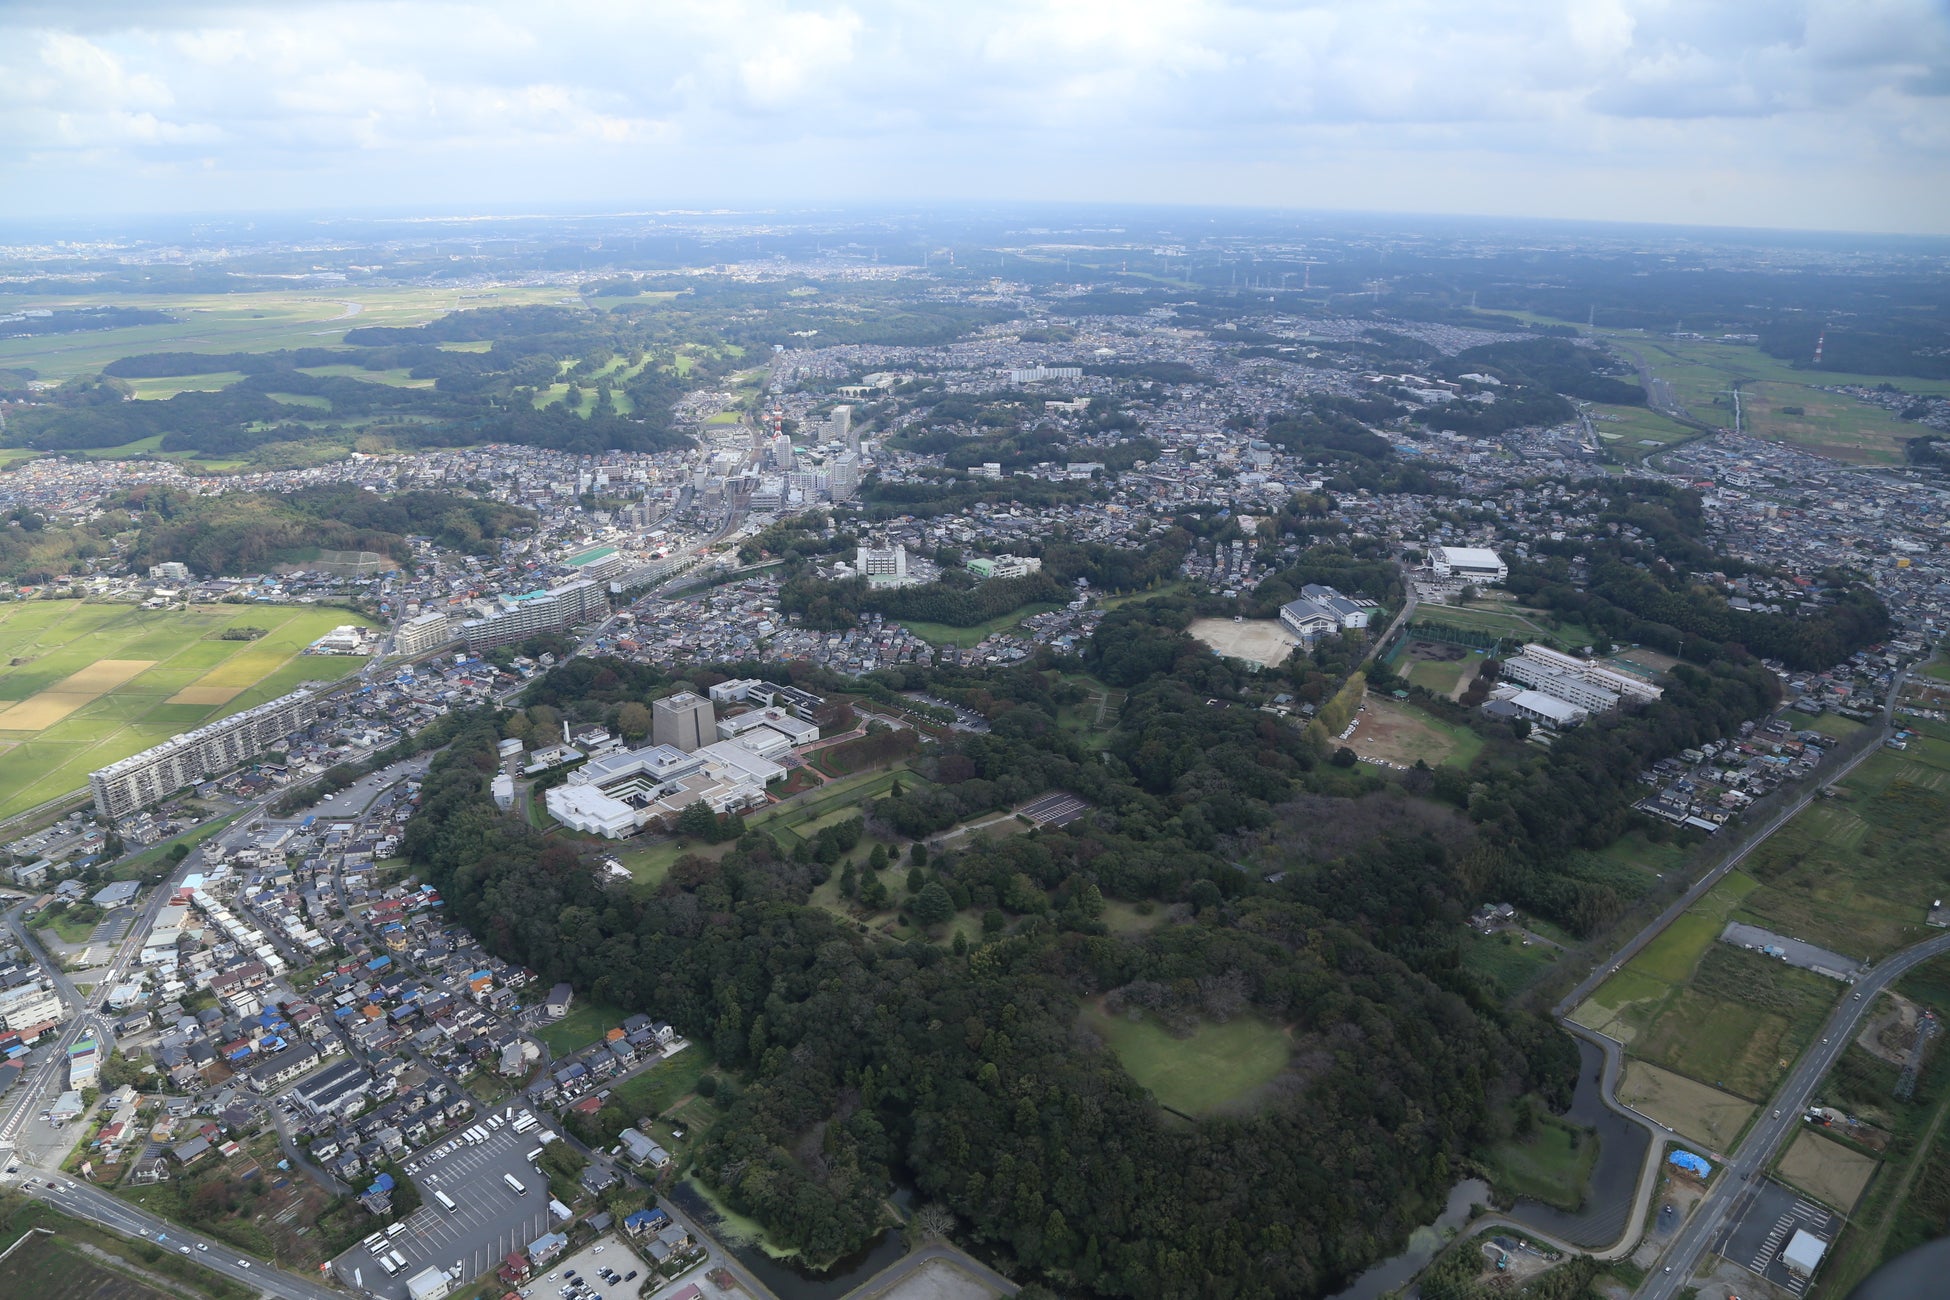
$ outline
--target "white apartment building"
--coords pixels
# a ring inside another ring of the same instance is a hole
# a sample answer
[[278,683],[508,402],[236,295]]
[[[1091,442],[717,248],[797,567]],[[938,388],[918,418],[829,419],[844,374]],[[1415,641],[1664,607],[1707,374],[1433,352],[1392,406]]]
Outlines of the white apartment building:
[[466,638],[470,653],[476,653],[502,645],[515,643],[540,633],[559,631],[605,617],[609,611],[607,596],[599,582],[581,578],[552,588],[511,596],[497,596],[494,609],[486,618],[468,620],[461,625],[461,634]]
[[425,612],[400,624],[395,636],[396,650],[403,655],[416,655],[430,651],[455,639],[448,614],[437,610]]
[[59,1021],[65,1017],[65,1006],[57,994],[36,984],[28,984],[0,992],[0,1028],[17,1033],[35,1026]]
[[302,688],[287,695],[185,733],[92,773],[89,779],[97,812],[114,819],[157,801],[183,787],[242,764],[283,743],[288,736],[310,725],[317,718],[317,702],[312,692]]

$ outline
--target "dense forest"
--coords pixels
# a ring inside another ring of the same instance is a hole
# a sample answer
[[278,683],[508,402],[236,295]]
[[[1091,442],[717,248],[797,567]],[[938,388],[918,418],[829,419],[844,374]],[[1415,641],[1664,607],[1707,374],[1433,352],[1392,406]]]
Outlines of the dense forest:
[[494,540],[534,524],[533,511],[491,501],[431,491],[416,491],[384,497],[352,487],[326,486],[281,493],[192,494],[159,487],[138,488],[112,504],[127,511],[140,532],[127,557],[134,568],[169,560],[181,561],[202,576],[255,572],[283,563],[301,562],[321,550],[374,551],[407,565],[413,559],[408,536],[430,536],[446,546],[477,553],[491,552]]

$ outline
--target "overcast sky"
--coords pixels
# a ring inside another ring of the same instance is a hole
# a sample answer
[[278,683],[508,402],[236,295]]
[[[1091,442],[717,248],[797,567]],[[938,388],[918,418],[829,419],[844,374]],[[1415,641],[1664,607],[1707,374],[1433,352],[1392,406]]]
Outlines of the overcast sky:
[[1008,198],[1199,203],[1950,233],[1950,5],[1941,0],[1130,0],[490,0],[484,3],[276,0],[0,0],[0,216],[324,208],[399,211]]

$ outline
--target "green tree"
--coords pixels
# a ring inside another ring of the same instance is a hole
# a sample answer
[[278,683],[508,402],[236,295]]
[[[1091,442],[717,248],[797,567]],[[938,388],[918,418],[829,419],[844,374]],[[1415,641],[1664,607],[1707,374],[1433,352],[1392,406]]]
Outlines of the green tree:
[[652,722],[650,710],[640,702],[631,701],[622,705],[618,712],[617,723],[619,730],[625,739],[632,741],[639,741],[650,733]]
[[911,895],[918,895],[927,883],[926,874],[920,866],[911,866],[906,875],[905,884],[907,893]]
[[686,806],[679,816],[675,830],[681,835],[710,841],[715,838],[719,828],[718,819],[705,801],[700,799]]
[[927,882],[911,903],[911,912],[917,922],[925,927],[938,926],[952,917],[955,911],[953,900],[939,881]]

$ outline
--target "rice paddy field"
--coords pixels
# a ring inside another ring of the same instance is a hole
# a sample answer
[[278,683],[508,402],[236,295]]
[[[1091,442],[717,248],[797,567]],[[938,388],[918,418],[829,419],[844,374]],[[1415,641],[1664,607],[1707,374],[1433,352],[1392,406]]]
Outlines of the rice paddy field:
[[[85,786],[89,772],[196,726],[287,693],[304,681],[335,681],[366,662],[353,656],[303,656],[304,648],[336,626],[365,621],[347,609],[300,606],[213,606],[155,612],[124,604],[36,600],[0,604],[0,817],[9,816]],[[235,626],[266,629],[257,640],[224,640],[220,633]]]

